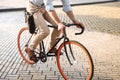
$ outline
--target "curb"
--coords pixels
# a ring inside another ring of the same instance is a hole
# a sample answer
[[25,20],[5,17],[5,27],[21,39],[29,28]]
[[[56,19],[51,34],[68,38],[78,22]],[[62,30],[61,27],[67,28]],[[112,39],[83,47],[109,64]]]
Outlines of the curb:
[[[105,3],[116,2],[118,2],[114,0],[112,1],[108,1],[96,2],[84,3],[72,4],[70,5],[72,6],[85,5],[100,4]],[[26,9],[25,7],[21,7],[19,8],[12,8],[0,9],[0,12],[4,12],[13,11],[22,11]],[[61,7],[62,7],[62,5],[55,5],[55,7],[58,7],[56,8]]]

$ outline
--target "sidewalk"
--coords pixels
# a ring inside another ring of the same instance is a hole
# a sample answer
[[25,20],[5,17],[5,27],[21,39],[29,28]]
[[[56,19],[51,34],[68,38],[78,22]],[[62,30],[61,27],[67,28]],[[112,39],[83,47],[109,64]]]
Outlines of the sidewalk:
[[[90,52],[94,62],[95,70],[93,80],[119,80],[120,78],[120,29],[120,2],[112,2],[110,3],[99,4],[89,5],[73,6],[73,8],[75,15],[77,19],[85,24],[86,28],[85,32],[81,35],[79,36],[75,36],[71,34],[75,30],[70,30],[69,33],[70,38],[79,41],[87,47],[87,48]],[[19,30],[26,25],[24,22],[24,15],[23,11],[14,11],[12,12],[1,12],[0,15],[0,42],[0,80],[49,80],[59,80],[59,76],[58,75],[54,75],[54,72],[58,72],[57,66],[55,60],[55,58],[50,59],[45,63],[44,64],[39,61],[37,64],[31,65],[27,64],[21,57],[18,50],[17,45],[17,35]],[[66,22],[70,22],[69,18],[62,12],[61,8],[57,8],[58,15],[62,21]],[[46,38],[46,44],[49,39],[48,38],[50,37]]]

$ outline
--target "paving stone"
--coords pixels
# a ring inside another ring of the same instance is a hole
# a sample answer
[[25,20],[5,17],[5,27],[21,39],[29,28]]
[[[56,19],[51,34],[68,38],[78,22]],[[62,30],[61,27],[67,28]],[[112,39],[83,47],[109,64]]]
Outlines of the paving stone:
[[46,76],[45,80],[59,80],[58,76]]
[[35,80],[45,80],[45,76],[42,76],[38,74],[39,75],[34,75],[32,79]]
[[34,75],[20,75],[18,79],[20,79],[31,80],[33,76]]
[[20,75],[7,75],[6,78],[7,79],[13,80],[11,79],[16,80],[14,79],[18,80],[19,76]]

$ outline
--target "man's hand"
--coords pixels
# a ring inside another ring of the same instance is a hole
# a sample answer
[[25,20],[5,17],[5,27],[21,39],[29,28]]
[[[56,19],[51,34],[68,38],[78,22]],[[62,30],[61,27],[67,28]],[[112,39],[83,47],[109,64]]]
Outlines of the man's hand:
[[77,20],[73,20],[73,23],[76,24],[81,25],[79,26],[75,26],[78,28],[83,27],[84,28],[86,27],[82,24],[84,23],[82,23]]
[[64,24],[60,23],[58,25],[58,31],[59,31],[63,34],[64,34],[64,30],[66,27]]
[[42,14],[44,14],[46,12],[45,8],[40,7],[42,8],[39,9]]

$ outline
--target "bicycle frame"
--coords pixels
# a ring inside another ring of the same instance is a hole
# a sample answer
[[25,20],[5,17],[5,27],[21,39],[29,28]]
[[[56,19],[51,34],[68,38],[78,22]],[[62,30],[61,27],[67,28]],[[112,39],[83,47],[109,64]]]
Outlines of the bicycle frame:
[[[63,39],[64,39],[63,42],[65,50],[65,53],[70,64],[73,65],[70,60],[68,56],[67,48],[65,44],[66,41],[69,41],[69,38],[67,36],[65,28],[64,31],[64,35],[63,35],[59,38],[58,38],[56,42],[51,49],[46,52],[43,40],[40,44],[39,42],[40,48],[40,50],[43,50],[41,51],[40,52],[39,55],[41,52],[45,54],[46,58],[49,57],[57,56],[55,55],[57,54],[51,55],[51,53],[50,53],[53,48],[55,48],[58,43]],[[69,45],[70,52],[73,58],[74,61],[75,59],[75,58],[71,49],[71,45]],[[33,35],[33,33],[30,37],[30,38],[25,46],[28,46],[29,43]],[[82,27],[82,29],[81,33],[75,33],[75,35],[82,34],[84,29]],[[66,24],[68,25],[64,24],[69,27],[70,26],[75,25],[77,24]],[[56,28],[56,27],[48,25],[49,27]],[[38,31],[38,29],[36,29],[35,33],[39,32]],[[38,53],[37,51],[36,53]],[[39,58],[40,58],[40,57],[39,56]]]
[[[50,53],[53,48],[55,48],[56,45],[63,39],[64,39],[63,42],[65,49],[65,53],[70,64],[73,65],[70,60],[68,56],[68,54],[65,43],[67,41],[69,41],[69,39],[66,34],[66,31],[64,29],[64,35],[62,37],[58,38],[57,42],[56,42],[50,50],[46,53],[44,45],[44,44],[43,40],[40,44],[43,51],[43,53],[45,53],[47,57],[52,57],[57,55],[51,55],[51,53]],[[69,45],[70,51],[73,58],[75,61],[75,58],[71,49],[71,45]]]

